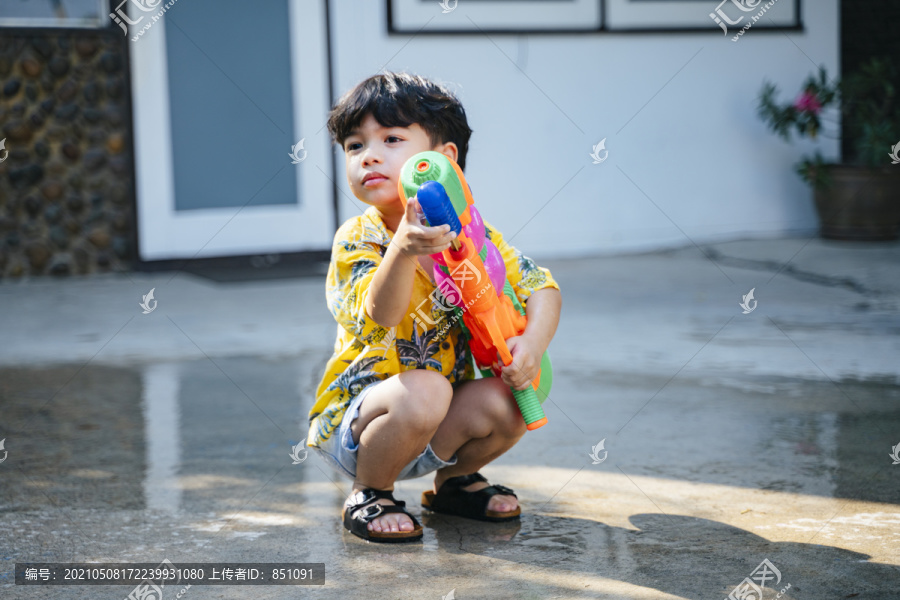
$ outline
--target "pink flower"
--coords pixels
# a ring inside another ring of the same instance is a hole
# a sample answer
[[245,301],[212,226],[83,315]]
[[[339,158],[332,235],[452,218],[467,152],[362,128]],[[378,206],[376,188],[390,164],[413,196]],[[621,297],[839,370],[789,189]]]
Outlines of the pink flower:
[[808,112],[817,115],[821,112],[822,106],[815,93],[807,89],[797,100],[793,106],[800,112]]

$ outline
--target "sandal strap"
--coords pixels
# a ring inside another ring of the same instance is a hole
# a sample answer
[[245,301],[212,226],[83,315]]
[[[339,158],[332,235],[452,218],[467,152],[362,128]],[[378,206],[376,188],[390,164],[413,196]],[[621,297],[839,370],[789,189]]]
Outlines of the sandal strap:
[[438,494],[445,491],[457,490],[477,482],[487,482],[487,479],[479,473],[477,472],[472,474],[447,478],[438,491]]
[[514,497],[518,498],[514,491],[510,488],[506,486],[499,484],[494,484],[485,488],[484,487],[484,491],[490,490],[495,492],[490,495],[500,494],[501,495],[510,495]]
[[484,493],[489,496],[498,495],[510,495],[518,498],[514,491],[510,488],[499,484],[495,484],[488,486],[477,492],[466,492],[463,488],[477,482],[487,482],[487,479],[477,472],[472,474],[448,478],[442,485],[438,493],[456,491],[460,491],[466,493]]
[[400,513],[407,514],[413,521],[416,524],[415,518],[406,511],[404,507],[396,505],[384,505],[375,503],[358,510],[360,511],[352,516],[353,518],[362,520],[367,523],[368,523],[384,514],[393,513]]
[[350,500],[346,507],[347,513],[352,513],[358,509],[370,504],[378,499],[389,499],[397,506],[402,508],[406,505],[405,501],[396,500],[393,495],[391,490],[378,490],[371,488],[366,488],[356,493]]

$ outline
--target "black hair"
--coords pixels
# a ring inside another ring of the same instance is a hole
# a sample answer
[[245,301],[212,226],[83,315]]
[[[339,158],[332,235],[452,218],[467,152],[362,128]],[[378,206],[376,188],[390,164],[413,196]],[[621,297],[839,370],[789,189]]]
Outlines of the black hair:
[[367,114],[371,114],[382,127],[407,127],[414,123],[420,125],[428,135],[433,146],[452,141],[458,148],[457,164],[464,170],[469,140],[471,133],[463,106],[456,96],[445,87],[420,76],[407,73],[384,72],[367,78],[341,97],[331,110],[327,125],[334,141],[342,146],[344,142],[361,123]]

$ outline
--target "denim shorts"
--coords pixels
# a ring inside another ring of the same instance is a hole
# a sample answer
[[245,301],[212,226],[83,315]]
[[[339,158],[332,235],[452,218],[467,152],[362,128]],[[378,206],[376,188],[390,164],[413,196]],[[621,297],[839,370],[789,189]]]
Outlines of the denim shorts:
[[[326,463],[340,473],[351,479],[355,479],[356,475],[358,444],[354,443],[351,428],[352,423],[358,418],[361,405],[370,390],[381,382],[377,382],[366,387],[351,401],[338,428],[333,431],[330,437],[315,448]],[[405,466],[398,476],[397,480],[412,479],[423,476],[444,467],[456,464],[458,458],[454,455],[449,462],[439,458],[428,444],[422,453]]]

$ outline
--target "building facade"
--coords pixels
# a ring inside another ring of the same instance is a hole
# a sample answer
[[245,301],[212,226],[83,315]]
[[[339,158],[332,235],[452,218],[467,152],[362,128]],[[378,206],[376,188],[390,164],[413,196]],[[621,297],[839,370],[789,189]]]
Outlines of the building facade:
[[[647,250],[718,240],[816,231],[810,191],[791,169],[808,144],[788,145],[768,132],[755,113],[756,95],[766,79],[793,95],[806,75],[821,65],[839,76],[839,0],[754,2],[637,2],[633,0],[578,0],[563,7],[541,0],[514,6],[499,0],[424,3],[411,0],[269,0],[251,6],[234,0],[0,1],[0,130],[9,157],[0,164],[0,276],[83,274],[227,257],[326,256],[337,224],[363,210],[346,185],[341,151],[330,143],[325,123],[331,102],[361,79],[383,69],[413,71],[449,84],[462,99],[474,130],[466,173],[485,217],[533,255],[550,257]],[[838,142],[825,140],[818,148],[827,157],[839,157]],[[753,5],[756,12],[736,11],[735,4]],[[15,7],[21,14],[3,16],[3,7]]]

